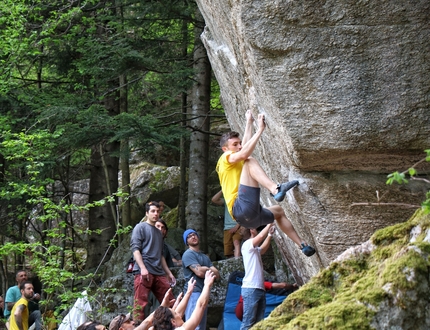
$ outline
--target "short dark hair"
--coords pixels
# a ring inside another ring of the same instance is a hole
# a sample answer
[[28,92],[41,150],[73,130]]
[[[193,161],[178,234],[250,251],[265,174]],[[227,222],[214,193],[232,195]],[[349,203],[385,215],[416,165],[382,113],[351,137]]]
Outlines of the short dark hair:
[[223,134],[220,139],[220,146],[221,148],[227,145],[229,139],[239,137],[239,133],[234,131],[232,131]]
[[166,222],[162,219],[161,218],[159,219],[155,222],[159,222],[164,225],[164,226],[166,230],[167,233],[168,229],[168,226]]
[[154,201],[150,201],[152,202],[146,203],[145,208],[146,208],[146,212],[148,212],[149,211],[151,206],[154,206],[158,208],[160,207],[158,202]]
[[26,273],[27,275],[27,271],[23,269],[19,270],[16,272],[16,277],[17,277],[19,273]]
[[155,330],[174,330],[173,325],[171,321],[174,317],[170,309],[166,307],[162,306],[160,306],[155,310],[153,320],[153,325]]
[[30,281],[24,281],[20,284],[19,288],[20,290],[24,290],[25,289],[25,285],[27,284],[31,284],[33,286],[32,282]]

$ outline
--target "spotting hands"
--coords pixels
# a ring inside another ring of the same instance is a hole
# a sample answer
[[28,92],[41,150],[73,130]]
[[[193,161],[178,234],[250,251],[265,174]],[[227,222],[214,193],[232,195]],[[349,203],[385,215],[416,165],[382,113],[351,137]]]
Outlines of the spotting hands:
[[174,299],[170,300],[169,298],[172,291],[172,288],[169,288],[166,292],[163,299],[161,304],[160,305],[164,307],[169,307],[174,303],[176,299]]
[[205,285],[212,286],[216,278],[216,277],[213,271],[209,270],[207,270],[205,274],[204,286]]
[[187,293],[192,293],[194,289],[196,281],[194,278],[195,277],[191,277],[189,281],[188,280]]
[[276,229],[275,225],[274,224],[273,222],[270,228],[269,229],[268,235],[269,233],[269,235],[273,235]]

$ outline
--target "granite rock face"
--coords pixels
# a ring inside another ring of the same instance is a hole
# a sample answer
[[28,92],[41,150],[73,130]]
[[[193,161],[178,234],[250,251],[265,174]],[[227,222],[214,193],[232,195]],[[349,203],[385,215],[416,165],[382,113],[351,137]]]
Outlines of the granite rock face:
[[[423,150],[430,147],[430,38],[430,2],[422,0],[412,2],[396,1],[310,1],[302,2],[286,0],[260,1],[196,0],[207,24],[202,37],[216,77],[221,87],[221,97],[231,129],[243,133],[246,109],[251,109],[255,118],[259,112],[265,114],[267,127],[254,153],[270,177],[279,182],[298,178],[301,184],[289,193],[281,204],[299,234],[319,251],[314,257],[306,258],[290,240],[280,234],[277,241],[298,282],[305,282],[345,250],[365,242],[376,230],[411,216],[413,209],[390,206],[351,206],[356,203],[399,203],[420,205],[427,188],[418,182],[405,186],[385,186],[387,174],[397,170],[404,171],[424,156]],[[262,202],[266,207],[275,203],[265,191],[262,195]],[[419,173],[429,173],[429,167],[418,167]]]

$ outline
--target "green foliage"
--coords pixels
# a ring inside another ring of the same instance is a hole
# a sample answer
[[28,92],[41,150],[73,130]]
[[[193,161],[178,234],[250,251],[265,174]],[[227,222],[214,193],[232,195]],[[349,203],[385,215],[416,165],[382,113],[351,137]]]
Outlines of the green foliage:
[[[426,149],[428,150],[424,150],[427,156],[421,160],[412,167],[405,171],[400,173],[397,171],[388,175],[387,178],[386,184],[392,185],[394,183],[402,184],[406,184],[410,181],[407,179],[407,175],[412,179],[426,181],[424,182],[430,183],[430,181],[426,179],[418,177],[418,172],[414,167],[424,161],[430,162],[430,149]],[[430,213],[430,189],[426,194],[426,198],[421,205],[422,209],[426,214]]]
[[[131,149],[143,153],[149,158],[156,154],[161,146],[170,152],[178,149],[180,137],[189,134],[182,126],[183,110],[189,105],[181,103],[193,84],[192,49],[195,2],[182,1],[144,2],[133,0],[129,1],[103,2],[84,0],[80,2],[5,0],[0,2],[0,175],[0,235],[5,244],[1,246],[0,253],[10,266],[5,272],[11,274],[21,265],[30,266],[41,279],[48,297],[45,301],[46,305],[64,309],[78,297],[83,286],[95,284],[94,274],[83,272],[87,256],[81,242],[89,235],[102,232],[101,228],[90,231],[76,225],[75,215],[126,197],[121,192],[85,205],[75,205],[71,199],[73,182],[90,177],[91,153],[99,145],[127,140]],[[127,108],[119,108],[120,92],[127,92]],[[131,230],[118,224],[117,233],[110,241],[115,245],[118,234]],[[214,100],[212,107],[220,111],[219,104]],[[119,77],[124,78],[125,85],[120,86]],[[118,157],[119,150],[113,150],[112,154]],[[14,259],[18,260],[16,265],[11,264]]]
[[388,178],[387,182],[386,183],[391,185],[392,184],[395,182],[400,183],[398,184],[408,183],[408,181],[405,177],[405,173],[400,173],[397,171],[393,173],[392,173],[387,176]]
[[[56,161],[56,156],[55,152],[63,136],[64,130],[60,129],[50,132],[45,129],[35,129],[13,133],[9,122],[3,119],[0,123],[3,129],[1,134],[0,153],[5,161],[2,169],[3,179],[0,183],[0,201],[7,211],[7,218],[18,220],[8,222],[6,226],[2,226],[0,231],[7,238],[0,247],[0,256],[4,261],[14,256],[22,256],[27,255],[25,262],[39,278],[43,284],[43,289],[45,296],[41,303],[43,308],[51,308],[55,306],[59,312],[70,306],[80,295],[76,290],[81,291],[76,285],[88,284],[87,288],[93,291],[99,290],[94,279],[95,274],[83,272],[85,266],[86,254],[82,248],[76,248],[76,237],[85,237],[94,233],[101,233],[101,228],[92,231],[81,228],[70,221],[72,212],[80,213],[107,203],[111,203],[117,199],[125,200],[129,197],[121,191],[116,192],[113,196],[106,196],[104,199],[83,205],[78,205],[68,202],[67,198],[56,198],[54,194],[54,181],[49,175],[55,167]],[[117,235],[130,231],[131,227],[123,228],[118,224]],[[116,236],[111,239],[111,244],[116,244]]]

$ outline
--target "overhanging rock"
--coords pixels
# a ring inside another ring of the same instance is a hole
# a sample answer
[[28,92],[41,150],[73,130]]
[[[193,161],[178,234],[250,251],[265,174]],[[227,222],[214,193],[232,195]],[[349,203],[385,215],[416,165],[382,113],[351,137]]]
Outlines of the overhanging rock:
[[[284,237],[279,238],[286,259],[298,281],[305,281],[346,249],[366,241],[375,230],[409,217],[414,210],[391,206],[350,206],[360,202],[393,202],[409,204],[419,204],[428,188],[418,182],[405,186],[385,186],[387,173],[407,169],[424,156],[423,150],[430,147],[430,79],[430,45],[430,2],[376,1],[343,2],[333,1],[256,1],[196,0],[207,24],[202,38],[221,89],[222,102],[232,129],[243,133],[245,112],[249,107],[255,115],[264,112],[268,126],[254,154],[259,160],[271,178],[280,182],[297,178],[302,183],[289,194],[282,205],[299,234],[319,251],[314,257],[306,258],[292,242]],[[263,204],[269,206],[275,202],[265,193],[262,197]],[[429,172],[429,168],[419,167],[420,172]]]

